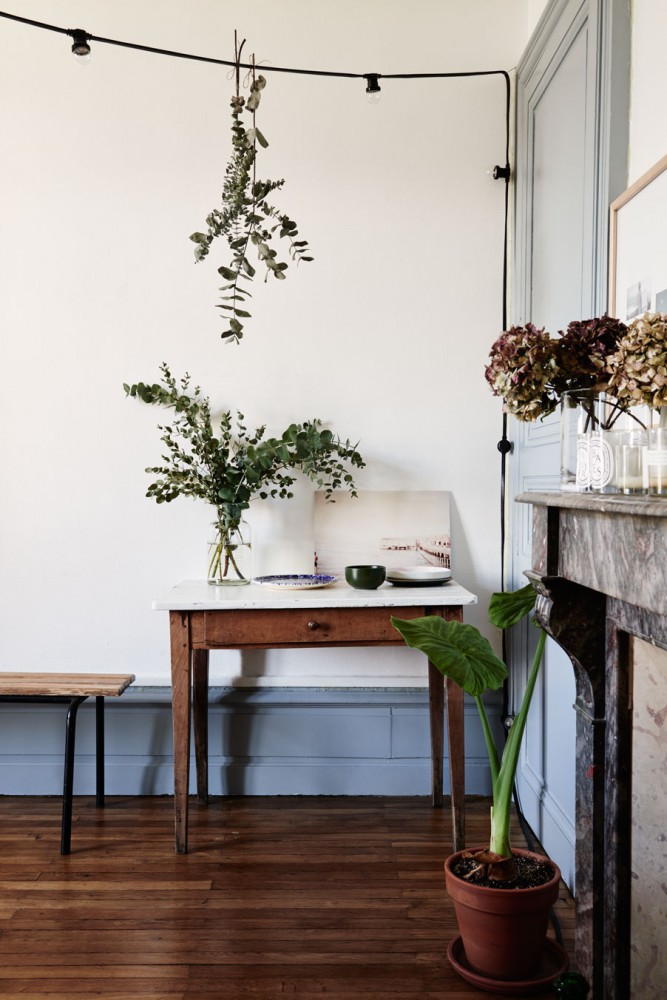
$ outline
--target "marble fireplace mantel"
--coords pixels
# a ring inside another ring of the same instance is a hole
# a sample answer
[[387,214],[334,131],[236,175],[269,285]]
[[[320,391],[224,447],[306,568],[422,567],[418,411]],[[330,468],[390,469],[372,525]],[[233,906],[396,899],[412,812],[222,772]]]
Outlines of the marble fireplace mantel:
[[667,653],[667,574],[667,499],[657,498],[533,492],[520,495],[516,500],[532,505],[532,568],[527,574],[538,591],[537,620],[570,657],[575,672],[577,725],[576,818],[576,869],[577,891],[576,964],[592,985],[594,1000],[650,1000],[661,997],[667,971],[667,947],[664,931],[667,908],[667,853],[662,831],[667,828],[663,774],[667,758]]

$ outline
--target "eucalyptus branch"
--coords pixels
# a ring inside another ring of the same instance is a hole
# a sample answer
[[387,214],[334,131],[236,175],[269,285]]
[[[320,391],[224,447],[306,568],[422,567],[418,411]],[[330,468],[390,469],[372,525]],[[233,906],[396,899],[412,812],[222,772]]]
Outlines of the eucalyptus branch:
[[216,507],[219,512],[231,506],[239,512],[248,507],[252,499],[289,498],[298,472],[305,474],[331,500],[336,490],[344,489],[357,496],[352,470],[362,468],[365,464],[355,445],[348,440],[343,441],[317,419],[292,424],[278,437],[267,437],[265,425],[249,431],[240,412],[223,411],[214,427],[209,398],[203,396],[199,387],[190,390],[190,378],[187,374],[177,383],[167,365],[162,364],[162,383],[124,385],[126,395],[175,412],[171,424],[158,425],[165,450],[158,465],[145,469],[154,477],[145,494],[159,503],[170,502],[180,496],[199,498]]
[[[207,256],[213,240],[220,236],[225,237],[232,255],[228,265],[219,267],[218,272],[226,283],[221,288],[220,308],[229,326],[221,335],[223,339],[239,342],[243,335],[244,323],[251,315],[244,306],[251,292],[241,284],[251,282],[257,273],[247,256],[250,243],[256,248],[257,258],[265,266],[265,282],[271,273],[278,280],[285,280],[288,262],[280,259],[272,244],[275,235],[289,242],[288,258],[295,263],[314,260],[308,253],[308,242],[296,239],[298,228],[296,223],[265,200],[271,193],[282,188],[284,180],[256,180],[257,147],[267,148],[268,142],[256,124],[256,113],[267,80],[261,75],[255,75],[253,58],[252,80],[247,101],[240,93],[239,67],[242,45],[236,47],[236,93],[231,97],[232,137],[232,151],[225,172],[222,194],[222,209],[214,209],[206,218],[207,232],[194,232],[189,238],[196,243],[195,260],[200,261]],[[243,114],[250,114],[249,128],[245,124]]]

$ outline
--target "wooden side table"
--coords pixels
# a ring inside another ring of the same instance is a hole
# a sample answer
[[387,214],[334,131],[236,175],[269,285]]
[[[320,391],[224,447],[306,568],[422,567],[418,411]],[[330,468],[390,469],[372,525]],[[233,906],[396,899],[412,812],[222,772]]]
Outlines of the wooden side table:
[[[462,620],[462,606],[476,603],[476,597],[454,582],[439,587],[401,588],[388,584],[374,591],[357,591],[342,583],[324,589],[287,592],[270,590],[254,584],[240,587],[212,587],[205,581],[188,581],[180,584],[153,605],[154,609],[170,611],[172,699],[174,749],[175,851],[180,854],[187,853],[191,719],[193,715],[198,799],[205,804],[208,794],[207,759],[208,653],[213,649],[263,649],[368,646],[404,646],[403,639],[391,624],[390,617],[415,618],[432,613],[448,620]],[[443,805],[444,709],[446,696],[454,850],[464,847],[465,820],[463,691],[428,663],[433,806]]]

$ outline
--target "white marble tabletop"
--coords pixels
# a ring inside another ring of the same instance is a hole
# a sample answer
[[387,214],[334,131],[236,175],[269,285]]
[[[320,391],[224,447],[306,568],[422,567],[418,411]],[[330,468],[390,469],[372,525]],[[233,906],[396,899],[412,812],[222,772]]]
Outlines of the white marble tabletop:
[[191,580],[181,582],[151,605],[154,610],[183,611],[200,610],[307,608],[440,606],[459,606],[477,604],[477,597],[452,580],[442,585],[425,587],[399,586],[387,583],[375,590],[357,590],[340,580],[330,586],[308,590],[272,589],[264,585],[252,584],[237,586],[212,586],[205,580]]

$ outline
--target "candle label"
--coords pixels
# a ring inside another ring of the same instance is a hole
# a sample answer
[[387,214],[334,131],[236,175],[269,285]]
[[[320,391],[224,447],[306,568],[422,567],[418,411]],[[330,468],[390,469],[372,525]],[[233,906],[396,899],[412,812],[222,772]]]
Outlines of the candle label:
[[590,487],[589,437],[588,435],[580,435],[577,442],[576,477],[576,486],[581,489]]
[[656,450],[648,449],[645,454],[645,460],[647,465],[652,466],[667,466],[667,451]]
[[603,488],[609,484],[613,475],[614,467],[613,452],[608,442],[601,436],[591,438],[589,446],[590,484],[595,489]]

